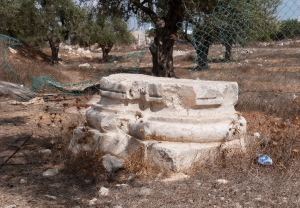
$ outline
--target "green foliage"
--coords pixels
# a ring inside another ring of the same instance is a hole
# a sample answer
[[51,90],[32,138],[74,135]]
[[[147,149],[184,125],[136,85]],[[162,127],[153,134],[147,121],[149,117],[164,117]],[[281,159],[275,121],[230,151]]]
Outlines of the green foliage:
[[280,26],[278,31],[274,33],[271,34],[270,37],[273,40],[281,40],[285,38],[290,38],[299,37],[300,35],[300,22],[296,19],[291,19],[287,20],[284,20],[280,22]]
[[84,21],[80,24],[80,33],[72,38],[72,43],[78,43],[81,45],[86,46],[98,43],[102,49],[103,55],[103,59],[108,59],[108,54],[113,46],[116,44],[130,44],[135,41],[134,37],[128,29],[125,22],[126,16],[123,8],[121,2],[117,1],[109,1],[107,0],[99,1],[96,6],[89,7],[91,1],[86,1],[82,0],[80,3],[81,7],[85,9],[86,13],[86,17]]
[[25,0],[21,2],[19,1],[3,1],[3,5],[1,5],[0,13],[1,17],[0,31],[3,34],[14,37],[23,41],[31,40],[31,37],[38,31],[38,27],[39,23],[36,17],[38,13],[38,9],[34,7],[34,0]]
[[113,44],[129,44],[134,42],[135,41],[134,37],[131,33],[127,28],[127,24],[125,22],[118,18],[108,18],[104,23],[104,25],[96,25],[92,37],[93,42],[97,42],[100,46],[102,45],[103,46]]
[[[213,41],[216,42],[234,41],[244,45],[249,41],[251,41],[263,36],[277,29],[279,26],[276,16],[277,8],[281,2],[280,0],[260,0],[256,1],[238,0],[222,0],[221,2],[220,0],[212,13],[207,15],[203,14],[199,14],[198,17],[201,21],[195,25],[196,29],[195,30],[208,30],[214,30],[210,34],[214,37]],[[202,38],[201,34],[200,36],[194,38]],[[193,22],[197,22],[194,19]],[[206,28],[210,26],[210,29]]]
[[11,1],[5,0],[0,10],[0,15],[2,16],[1,20],[0,32],[31,44],[35,45],[39,45],[50,37],[60,41],[66,40],[71,36],[75,35],[79,32],[78,29],[77,23],[79,23],[84,16],[84,11],[75,5],[72,0],[66,0],[62,1],[58,0],[25,0],[21,1],[13,0]]
[[152,28],[146,31],[146,33],[147,37],[154,38],[156,33],[156,32],[155,28]]
[[280,4],[282,0],[258,0],[254,1],[244,0],[220,0],[215,4],[211,4],[211,8],[208,13],[200,12],[189,16],[189,18],[186,22],[192,25],[193,29],[192,35],[184,35],[185,39],[189,41],[194,47],[196,51],[198,68],[203,69],[208,67],[208,54],[211,43],[219,43],[224,45],[226,49],[225,56],[223,61],[227,61],[231,60],[231,51],[234,44],[239,44],[245,46],[248,42],[256,40],[260,38],[265,40],[269,39],[268,34],[277,29],[279,26],[276,15],[277,13],[277,8]]

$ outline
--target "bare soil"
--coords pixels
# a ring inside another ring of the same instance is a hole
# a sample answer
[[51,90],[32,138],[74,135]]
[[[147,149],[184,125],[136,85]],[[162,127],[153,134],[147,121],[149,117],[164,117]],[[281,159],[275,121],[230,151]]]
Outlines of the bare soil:
[[[32,104],[15,102],[9,97],[0,94],[0,151],[2,152],[9,146],[13,145],[15,141],[9,141],[10,136],[21,134],[32,131],[33,135],[7,163],[0,167],[0,207],[102,207],[137,207],[238,207],[300,207],[300,137],[299,106],[300,80],[300,39],[295,39],[282,42],[273,42],[266,45],[257,44],[246,48],[236,47],[232,62],[223,63],[219,60],[224,52],[222,47],[218,45],[212,47],[210,57],[210,69],[205,71],[193,71],[193,50],[191,46],[178,43],[175,48],[175,61],[176,73],[179,78],[237,81],[240,87],[240,100],[236,107],[246,119],[250,144],[246,152],[223,152],[200,166],[196,165],[185,173],[187,177],[180,179],[179,175],[153,170],[146,172],[146,167],[134,171],[126,169],[120,172],[112,178],[107,176],[101,164],[101,152],[83,153],[77,157],[68,153],[68,142],[72,136],[72,128],[85,123],[84,111],[93,95],[64,95],[63,99],[45,102],[42,98]],[[115,47],[111,54],[115,59],[110,63],[101,63],[101,54],[96,51],[86,54],[70,53],[65,49],[61,49],[61,65],[54,67],[50,66],[47,59],[37,53],[14,54],[8,53],[10,66],[18,72],[25,84],[31,82],[27,75],[42,76],[46,75],[64,84],[73,84],[89,80],[95,76],[121,72],[133,72],[138,68],[140,73],[151,74],[151,56],[147,49],[135,48]],[[255,162],[256,154],[268,154],[275,163],[271,166],[263,166]],[[46,177],[42,175],[45,170],[55,168],[59,170],[58,175]],[[2,73],[0,80],[13,81],[11,74]],[[98,193],[102,186],[110,189],[107,197]],[[91,63],[89,68],[80,68],[78,64]],[[51,150],[50,154],[38,152],[45,149]],[[260,138],[252,136],[257,132],[260,134]],[[44,49],[44,53],[49,54],[49,49]],[[129,51],[134,54],[130,58]]]

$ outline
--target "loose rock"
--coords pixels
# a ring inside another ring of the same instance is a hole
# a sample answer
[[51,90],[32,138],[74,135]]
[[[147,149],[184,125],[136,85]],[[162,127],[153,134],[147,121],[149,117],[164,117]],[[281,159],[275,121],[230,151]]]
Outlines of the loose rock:
[[56,200],[58,198],[55,196],[49,195],[45,195],[46,197],[51,199]]
[[97,200],[97,198],[93,198],[93,199],[89,201],[89,205],[91,206],[96,204],[95,203]]
[[48,169],[45,171],[44,171],[42,175],[45,176],[54,176],[58,174],[58,169],[56,168],[52,169]]
[[229,181],[225,179],[218,179],[215,181],[221,184],[227,184]]
[[50,149],[45,149],[37,151],[41,154],[43,154],[48,155],[52,153]]
[[99,196],[107,196],[109,193],[109,189],[104,187],[101,187],[98,193],[99,193]]
[[108,173],[109,173],[109,175],[113,174],[114,172],[122,168],[124,168],[125,162],[123,159],[115,156],[113,156],[109,154],[103,156],[103,165]]
[[253,134],[254,137],[258,139],[262,136],[259,135],[261,134],[257,132]]
[[79,67],[80,68],[88,67],[92,66],[88,63],[84,63],[86,64],[80,64]]
[[27,183],[27,179],[21,179],[20,182],[20,184],[26,184]]
[[146,196],[151,194],[152,193],[152,189],[146,187],[142,187],[140,191],[140,192],[142,195],[146,195]]

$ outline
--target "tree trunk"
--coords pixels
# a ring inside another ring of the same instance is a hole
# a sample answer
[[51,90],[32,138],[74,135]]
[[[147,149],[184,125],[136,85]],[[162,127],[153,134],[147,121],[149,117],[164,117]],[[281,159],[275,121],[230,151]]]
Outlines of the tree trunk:
[[[210,45],[212,44],[213,39],[213,35],[211,32],[207,32],[207,34],[201,40],[200,37],[202,37],[201,33],[198,33],[194,36],[196,36],[196,41],[194,38],[187,34],[183,34],[182,37],[186,40],[191,44],[192,44],[195,49],[197,57],[197,69],[207,69],[209,68],[208,63],[208,57]],[[197,39],[199,38],[200,40]]]
[[204,41],[203,43],[198,45],[196,50],[197,58],[197,67],[200,69],[208,69],[208,55],[212,37],[211,36],[207,36]]
[[51,64],[54,65],[58,65],[59,57],[58,59],[59,46],[60,42],[59,40],[55,40],[52,38],[48,38],[49,43],[51,50],[52,54],[51,59]]
[[154,42],[149,48],[152,55],[152,60],[153,64],[152,73],[154,76],[165,77],[175,77],[175,74],[173,64],[173,49],[178,29],[181,25],[183,20],[185,8],[182,0],[173,0],[169,2],[169,9],[167,14],[165,18],[160,18],[157,16],[152,19],[154,22],[156,30],[156,37],[154,38]]
[[231,52],[232,46],[232,42],[227,42],[224,44],[226,49],[225,54],[225,60],[226,62],[231,60],[231,56],[232,56]]
[[110,44],[106,45],[100,45],[100,46],[102,50],[102,52],[103,56],[102,54],[103,60],[104,61],[108,61],[109,57],[109,55],[108,55],[111,50],[113,46],[113,44]]
[[225,35],[225,40],[224,45],[226,49],[225,56],[225,61],[230,61],[232,57],[231,51],[234,43],[236,42],[237,35],[235,31],[232,29],[227,29]]
[[153,65],[152,71],[153,75],[160,77],[175,77],[175,74],[173,64],[173,52],[174,40],[169,37],[166,37],[162,34],[157,34],[156,38],[155,36],[154,42],[150,47],[150,51],[152,55],[152,59]]
[[196,41],[196,47],[194,46],[196,50],[197,58],[197,68],[200,69],[207,69],[209,68],[208,63],[208,56],[210,45],[212,44],[213,36],[213,35],[209,33],[210,34],[205,35],[204,40],[202,41]]

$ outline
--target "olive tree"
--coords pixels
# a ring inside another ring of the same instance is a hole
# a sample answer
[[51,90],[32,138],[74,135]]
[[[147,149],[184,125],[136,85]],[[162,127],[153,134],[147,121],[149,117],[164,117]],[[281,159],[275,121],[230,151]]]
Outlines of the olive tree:
[[230,61],[232,56],[231,51],[234,44],[238,43],[244,45],[250,41],[255,41],[259,37],[270,32],[278,29],[277,12],[277,8],[280,4],[281,0],[235,0],[221,0],[215,5],[211,14],[197,13],[193,15],[189,15],[189,19],[187,20],[194,28],[192,35],[185,34],[184,36],[194,47],[196,51],[198,69],[203,69],[208,68],[208,54],[210,46],[215,42],[222,43],[226,49],[224,61]]
[[67,40],[68,38],[77,34],[79,30],[77,24],[80,23],[85,16],[85,11],[77,6],[75,4],[72,0],[66,0],[62,1],[58,0],[24,0],[20,1],[16,0],[3,0],[3,4],[1,6],[0,14],[3,14],[1,21],[0,32],[18,39],[32,45],[41,45],[45,40],[49,43],[52,53],[52,59],[51,63],[54,65],[58,63],[59,44],[63,41]]

